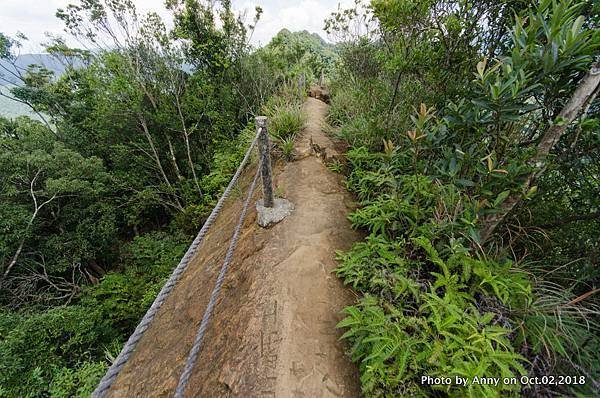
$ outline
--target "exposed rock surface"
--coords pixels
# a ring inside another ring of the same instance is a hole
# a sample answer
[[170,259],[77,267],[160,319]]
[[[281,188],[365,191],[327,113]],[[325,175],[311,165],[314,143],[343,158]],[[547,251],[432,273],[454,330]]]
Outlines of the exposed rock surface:
[[311,86],[308,93],[310,97],[318,99],[328,104],[330,101],[330,97],[329,90],[324,86],[316,85],[312,85],[314,86]]

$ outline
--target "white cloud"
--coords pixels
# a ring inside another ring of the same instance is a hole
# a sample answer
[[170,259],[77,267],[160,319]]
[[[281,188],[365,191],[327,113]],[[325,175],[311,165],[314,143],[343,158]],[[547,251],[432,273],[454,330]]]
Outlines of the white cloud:
[[[343,7],[352,4],[354,0],[306,0],[288,1],[266,0],[233,0],[233,8],[239,12],[247,11],[247,23],[253,22],[256,5],[262,6],[264,12],[257,26],[251,42],[256,45],[265,44],[282,28],[286,28],[292,31],[305,30],[318,33],[325,39],[326,34],[322,30],[325,18],[341,3]],[[0,7],[0,32],[13,36],[18,32],[24,33],[30,40],[24,46],[21,52],[39,52],[41,48],[40,44],[46,41],[46,32],[65,36],[62,22],[55,17],[56,9],[66,7],[72,0],[2,0]],[[134,0],[136,6],[140,12],[156,11],[167,20],[171,17],[164,7],[164,0]]]
[[29,43],[25,43],[23,52],[35,51],[39,50],[39,44],[45,41],[45,32],[50,32],[56,34],[62,32],[62,27],[59,20],[54,16],[57,9],[67,5],[69,0],[52,0],[42,1],[20,0],[3,0],[0,9],[0,32],[13,36],[18,32],[25,34],[29,39]]
[[329,16],[331,12],[336,10],[339,4],[344,8],[353,4],[354,0],[322,0],[278,1],[262,1],[245,1],[233,2],[235,9],[239,11],[247,10],[249,20],[254,17],[254,10],[257,5],[262,7],[264,12],[259,22],[254,33],[252,42],[255,44],[265,44],[282,29],[286,28],[291,31],[295,31],[306,30],[317,33],[326,40],[326,34],[323,30],[325,18]]

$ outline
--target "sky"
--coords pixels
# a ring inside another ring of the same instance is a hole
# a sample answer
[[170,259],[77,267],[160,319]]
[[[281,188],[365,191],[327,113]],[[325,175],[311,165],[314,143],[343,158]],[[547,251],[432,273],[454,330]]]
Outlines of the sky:
[[[251,23],[255,13],[254,9],[258,5],[262,7],[263,14],[252,38],[252,44],[257,45],[265,44],[280,30],[284,27],[292,31],[306,30],[320,34],[324,39],[328,39],[326,33],[322,30],[325,18],[340,5],[344,8],[352,4],[354,0],[297,0],[293,1],[285,0],[281,1],[273,0],[232,0],[233,8],[239,13],[247,12],[247,22]],[[41,44],[47,41],[45,32],[66,36],[60,21],[55,17],[55,13],[58,8],[63,8],[70,3],[77,3],[77,0],[0,0],[0,32],[13,37],[19,31],[29,38],[29,42],[24,44],[21,53],[36,53],[41,52]],[[171,20],[169,12],[163,7],[164,0],[133,0],[139,12],[156,11],[166,20]],[[76,45],[73,41],[68,43]]]

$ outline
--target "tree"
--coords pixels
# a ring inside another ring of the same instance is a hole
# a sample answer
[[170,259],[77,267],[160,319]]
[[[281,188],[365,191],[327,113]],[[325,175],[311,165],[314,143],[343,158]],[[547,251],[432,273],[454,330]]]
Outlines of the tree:
[[[114,241],[116,226],[113,213],[100,203],[110,184],[110,179],[100,159],[94,157],[86,158],[62,145],[38,123],[20,120],[11,132],[0,132],[0,193],[2,200],[0,207],[3,233],[0,245],[1,283],[5,296],[1,299],[16,304],[32,297],[25,298],[34,290],[41,291],[50,287],[49,296],[39,298],[44,300],[64,298],[64,288],[68,285],[71,296],[78,290],[77,286],[79,279],[90,280],[92,275],[97,275],[97,269],[91,268],[90,263]],[[58,287],[57,277],[61,279],[62,288]],[[11,124],[3,120],[2,126]],[[64,277],[70,277],[68,284]]]
[[[534,155],[531,160],[535,168],[526,178],[522,188],[522,192],[528,192],[532,189],[533,184],[544,172],[547,168],[548,158],[551,151],[566,132],[568,128],[571,124],[582,112],[585,113],[595,98],[600,84],[600,64],[595,63],[579,84],[577,88],[565,106],[558,115],[554,124],[547,128],[540,138],[537,144]],[[492,214],[486,218],[480,232],[482,243],[490,238],[498,226],[519,203],[523,197],[522,193],[518,192],[508,197],[501,205],[497,213]]]

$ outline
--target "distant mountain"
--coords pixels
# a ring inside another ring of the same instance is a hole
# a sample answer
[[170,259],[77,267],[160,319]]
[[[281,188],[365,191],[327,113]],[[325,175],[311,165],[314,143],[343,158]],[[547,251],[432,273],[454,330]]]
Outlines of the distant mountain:
[[287,29],[281,29],[263,49],[273,55],[274,59],[273,61],[287,78],[294,76],[300,73],[309,73],[306,77],[314,82],[323,73],[327,74],[331,72],[332,68],[339,56],[336,46],[327,42],[316,33],[311,33],[305,30],[302,31],[292,32]]
[[[42,66],[53,72],[56,77],[58,77],[64,73],[66,66],[54,57],[48,54],[24,54],[17,57],[15,64],[16,67],[22,70],[26,69],[30,65],[34,64]],[[17,78],[6,72],[3,68],[7,68],[11,71],[14,71],[14,66],[6,60],[0,60],[0,76],[2,79],[0,85],[5,85],[8,83],[4,80],[8,80],[10,84],[20,84]]]
[[336,46],[334,44],[330,43],[323,39],[320,35],[316,33],[312,33],[306,30],[292,32],[285,28],[282,28],[277,34],[274,38],[294,38],[301,41],[313,43],[313,44],[328,50],[335,51]]
[[[34,119],[39,120],[39,116],[32,112],[29,107],[19,102],[10,99],[0,95],[0,117],[5,117],[11,119],[20,116],[27,116]],[[7,94],[9,94],[9,86],[0,85],[0,92]]]

